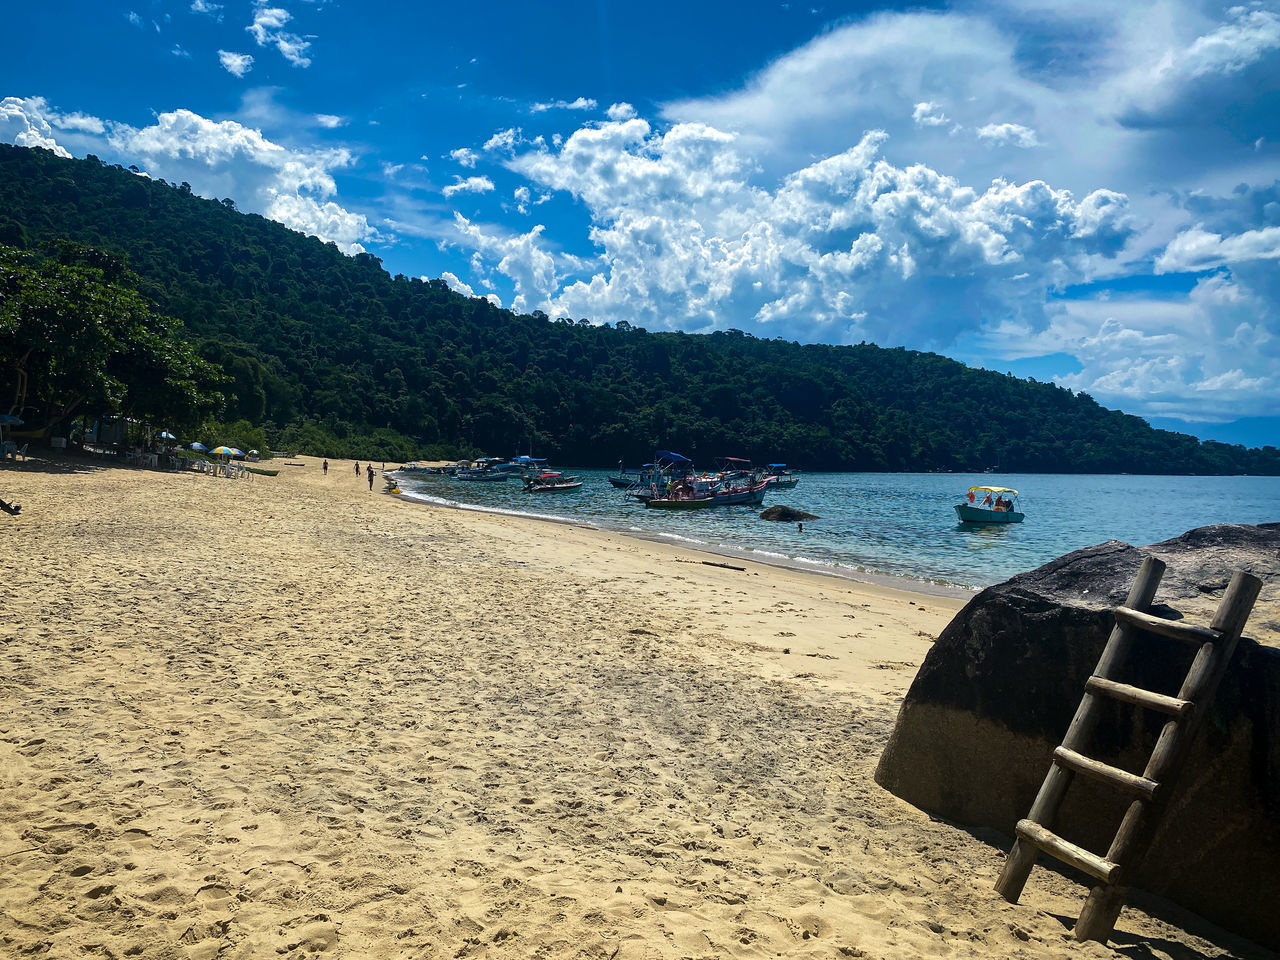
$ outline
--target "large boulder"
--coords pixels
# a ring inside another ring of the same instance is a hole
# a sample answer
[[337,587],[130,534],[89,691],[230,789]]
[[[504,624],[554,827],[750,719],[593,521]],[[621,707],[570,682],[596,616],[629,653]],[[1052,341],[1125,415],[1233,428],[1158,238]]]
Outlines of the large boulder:
[[[1112,608],[1123,603],[1144,557],[1153,554],[1168,565],[1151,609],[1162,616],[1208,626],[1234,570],[1245,570],[1263,579],[1263,588],[1211,708],[1199,730],[1169,811],[1135,884],[1271,947],[1280,948],[1280,701],[1280,523],[1257,526],[1220,525],[1195,529],[1175,539],[1141,548],[1114,541],[1077,551],[980,593],[948,625],[924,661],[906,697],[877,771],[877,782],[908,802],[961,824],[994,828],[1011,837],[1017,821],[1026,816],[1113,626]],[[1096,852],[1105,854],[1125,809],[1122,796],[1079,775],[1075,777],[1054,831]],[[1140,708],[1110,703],[1087,755],[1141,773],[1166,718]],[[1190,663],[1188,652],[1168,641],[1142,634],[1120,679],[1160,692],[1175,693]]]

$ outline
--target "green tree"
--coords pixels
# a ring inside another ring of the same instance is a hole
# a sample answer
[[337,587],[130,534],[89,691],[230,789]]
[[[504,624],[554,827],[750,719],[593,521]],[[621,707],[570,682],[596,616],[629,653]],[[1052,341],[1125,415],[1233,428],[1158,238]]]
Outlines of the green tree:
[[62,245],[49,257],[33,256],[9,247],[0,247],[0,366],[8,383],[12,407],[40,406],[50,427],[78,413],[114,414],[175,424],[192,424],[221,400],[213,389],[220,377],[218,369],[200,358],[181,335],[182,324],[155,312],[133,285],[137,281],[119,261],[99,251]]

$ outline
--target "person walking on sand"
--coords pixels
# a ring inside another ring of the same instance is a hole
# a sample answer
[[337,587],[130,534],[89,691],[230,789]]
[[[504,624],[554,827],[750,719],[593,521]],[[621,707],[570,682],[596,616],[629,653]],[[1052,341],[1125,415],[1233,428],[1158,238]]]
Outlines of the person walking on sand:
[[323,474],[327,476],[327,474],[329,467],[329,463],[327,459],[324,459],[322,466]]
[[361,474],[361,470],[358,459],[355,463],[355,474],[358,478]]
[[374,472],[371,462],[367,466],[367,473],[369,488],[371,492],[373,488],[374,478]]

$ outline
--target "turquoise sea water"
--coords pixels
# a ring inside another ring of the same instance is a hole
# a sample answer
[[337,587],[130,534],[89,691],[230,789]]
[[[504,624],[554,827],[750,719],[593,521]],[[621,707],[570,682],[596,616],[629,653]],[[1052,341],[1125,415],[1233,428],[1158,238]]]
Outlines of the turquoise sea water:
[[[689,546],[853,576],[882,575],[920,582],[981,589],[1076,549],[1114,539],[1140,546],[1175,537],[1193,528],[1216,523],[1253,524],[1280,521],[1280,477],[1240,477],[805,473],[795,489],[770,491],[763,507],[721,507],[687,513],[652,512],[608,484],[606,471],[566,470],[586,480],[579,491],[549,494],[525,494],[519,482],[470,483],[443,477],[404,475],[400,487],[409,499],[564,520],[681,543]],[[991,527],[959,525],[952,507],[972,484],[1002,485],[1019,489],[1025,523]],[[759,520],[760,511],[773,503],[791,506],[821,517],[802,526]]]

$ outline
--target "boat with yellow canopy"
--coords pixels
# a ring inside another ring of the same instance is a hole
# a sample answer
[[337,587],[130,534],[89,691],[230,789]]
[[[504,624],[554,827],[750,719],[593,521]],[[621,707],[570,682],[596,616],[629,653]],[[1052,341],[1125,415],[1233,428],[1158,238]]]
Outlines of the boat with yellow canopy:
[[1018,491],[1007,487],[981,485],[970,487],[963,501],[954,505],[959,520],[964,523],[992,524],[999,523],[1019,523],[1025,519],[1025,515],[1019,510],[1017,501]]

